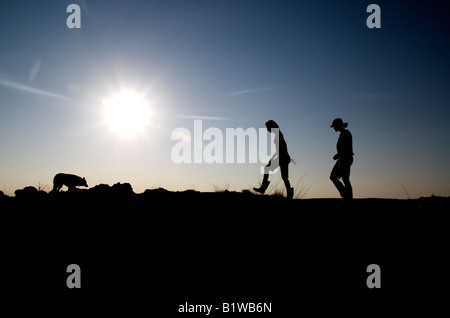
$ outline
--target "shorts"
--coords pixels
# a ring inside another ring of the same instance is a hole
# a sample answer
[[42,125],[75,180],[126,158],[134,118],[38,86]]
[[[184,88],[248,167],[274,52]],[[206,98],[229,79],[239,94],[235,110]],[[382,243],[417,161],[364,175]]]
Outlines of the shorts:
[[353,157],[348,157],[350,158],[341,158],[337,160],[331,172],[330,177],[340,179],[338,178],[347,177],[347,179],[350,175],[350,168],[353,162]]

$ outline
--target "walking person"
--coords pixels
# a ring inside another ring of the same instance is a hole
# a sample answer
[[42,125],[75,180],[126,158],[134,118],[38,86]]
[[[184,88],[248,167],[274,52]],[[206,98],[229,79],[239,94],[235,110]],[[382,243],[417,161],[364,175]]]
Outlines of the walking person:
[[[336,148],[337,148],[337,152],[333,158],[336,162],[331,172],[330,177],[331,180],[338,190],[344,202],[352,201],[353,193],[352,186],[350,182],[350,168],[353,162],[353,155],[352,136],[349,130],[345,129],[348,125],[348,123],[344,123],[340,117],[333,120],[331,127],[337,132],[340,132]],[[342,178],[342,182],[338,180]]]
[[287,144],[282,133],[279,128],[278,124],[274,120],[270,120],[265,123],[265,125],[269,133],[273,133],[275,136],[275,148],[276,150],[269,162],[264,168],[264,175],[262,183],[260,188],[252,188],[257,192],[264,194],[270,182],[268,181],[269,177],[269,172],[274,170],[280,166],[281,176],[286,188],[288,200],[293,198],[294,189],[291,186],[289,180],[288,166],[291,161],[291,159],[287,149]]

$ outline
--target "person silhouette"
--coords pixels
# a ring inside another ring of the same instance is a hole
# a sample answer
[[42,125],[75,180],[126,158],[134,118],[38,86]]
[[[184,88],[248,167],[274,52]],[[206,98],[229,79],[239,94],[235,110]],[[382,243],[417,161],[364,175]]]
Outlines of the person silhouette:
[[287,149],[287,144],[282,133],[279,128],[278,124],[272,120],[268,120],[265,125],[269,133],[273,133],[275,136],[275,153],[264,168],[264,175],[262,183],[259,188],[252,188],[259,193],[264,194],[270,182],[268,181],[269,177],[269,172],[274,170],[280,166],[281,176],[286,188],[288,200],[293,198],[294,188],[291,187],[289,180],[288,166],[291,161],[291,159]]
[[[353,162],[353,156],[352,135],[349,130],[345,129],[348,125],[348,123],[344,123],[341,118],[335,118],[330,127],[334,129],[336,132],[340,132],[336,148],[337,148],[337,152],[332,159],[337,161],[336,162],[330,174],[330,179],[338,190],[344,202],[350,201],[353,197],[353,193],[352,186],[350,182],[350,168]],[[338,179],[342,178],[342,182]]]

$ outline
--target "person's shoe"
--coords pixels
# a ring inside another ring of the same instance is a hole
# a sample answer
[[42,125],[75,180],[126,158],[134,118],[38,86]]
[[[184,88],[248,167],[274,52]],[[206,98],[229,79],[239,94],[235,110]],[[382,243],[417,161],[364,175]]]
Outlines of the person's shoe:
[[253,190],[259,193],[264,194],[267,188],[270,183],[270,181],[265,181],[267,182],[263,182],[261,186],[259,187],[261,188],[253,188]]
[[292,188],[287,189],[287,197],[285,198],[289,199],[293,199],[294,189],[295,188],[290,187]]

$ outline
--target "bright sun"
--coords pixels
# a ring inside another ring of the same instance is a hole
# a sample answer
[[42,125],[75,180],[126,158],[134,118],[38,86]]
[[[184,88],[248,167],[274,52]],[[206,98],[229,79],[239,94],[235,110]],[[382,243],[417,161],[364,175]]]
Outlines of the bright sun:
[[126,135],[130,136],[143,131],[145,127],[149,124],[150,118],[150,111],[146,102],[142,97],[132,93],[122,93],[109,100],[103,100],[104,109],[107,123],[109,124],[111,128],[121,135]]

